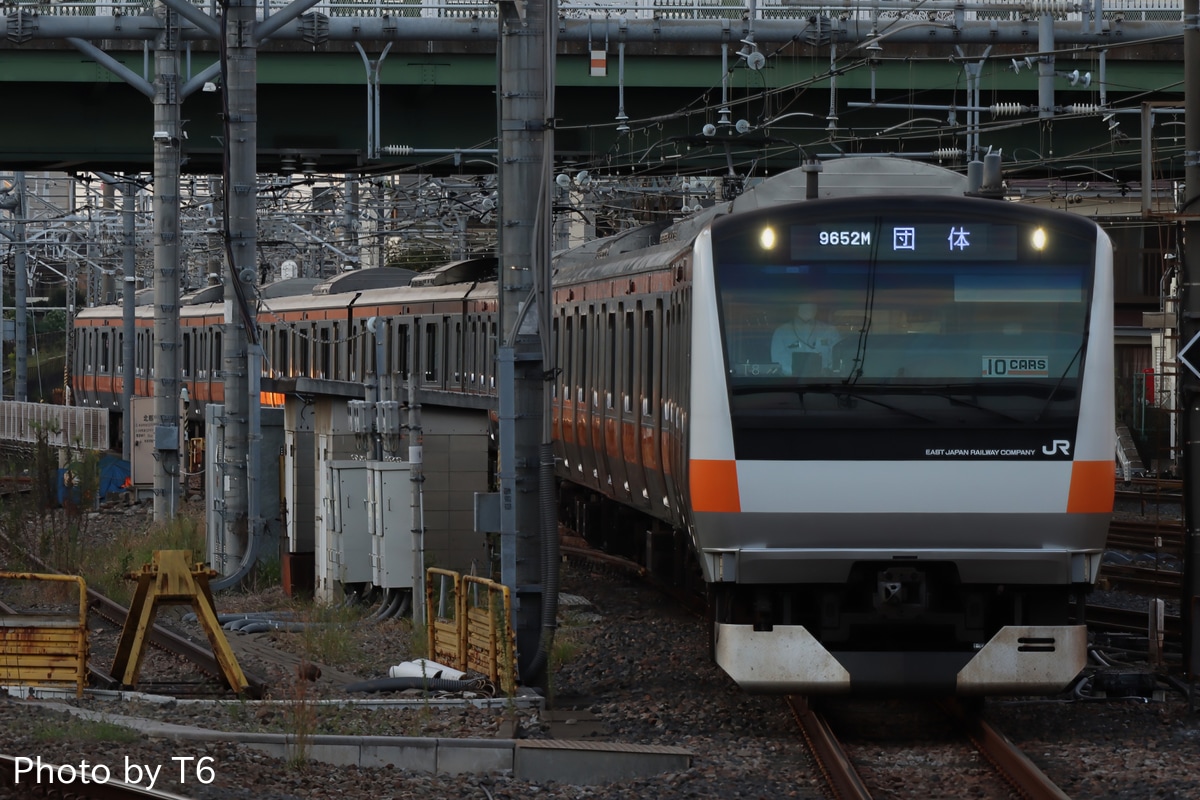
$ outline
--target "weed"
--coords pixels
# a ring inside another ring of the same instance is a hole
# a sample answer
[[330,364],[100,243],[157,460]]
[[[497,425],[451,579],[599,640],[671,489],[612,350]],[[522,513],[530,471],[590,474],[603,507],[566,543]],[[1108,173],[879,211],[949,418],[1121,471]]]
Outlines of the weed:
[[354,629],[360,621],[360,616],[356,609],[317,603],[313,603],[301,617],[306,624],[301,633],[301,644],[305,657],[312,661],[338,668],[352,666],[361,656],[361,649],[357,641]]
[[31,735],[36,742],[99,742],[124,744],[138,741],[142,736],[132,729],[106,722],[86,720],[71,716],[57,719],[48,718],[35,720],[32,724]]
[[309,757],[312,740],[317,726],[317,709],[309,693],[309,682],[304,676],[309,665],[307,661],[302,661],[297,675],[293,682],[290,700],[285,706],[285,717],[284,722],[285,730],[290,736],[292,745],[286,765],[292,769],[302,770],[306,767]]
[[114,540],[95,544],[87,555],[78,565],[79,572],[90,586],[119,602],[128,603],[134,586],[125,577],[129,572],[140,570],[143,564],[151,563],[155,550],[189,550],[194,554],[203,553],[205,533],[199,521],[189,517],[181,516],[164,523],[155,525],[141,532],[132,531]]

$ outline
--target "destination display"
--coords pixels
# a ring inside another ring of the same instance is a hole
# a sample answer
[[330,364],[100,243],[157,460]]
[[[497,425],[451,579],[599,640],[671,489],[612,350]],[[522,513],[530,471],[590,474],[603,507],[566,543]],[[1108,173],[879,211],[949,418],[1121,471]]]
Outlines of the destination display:
[[1014,261],[1019,257],[1018,226],[1009,224],[995,224],[970,220],[958,222],[952,220],[922,221],[911,223],[900,221],[880,224],[865,219],[861,224],[833,221],[816,224],[797,224],[790,227],[790,255],[793,260],[860,260],[873,258],[891,261],[921,260],[926,261]]

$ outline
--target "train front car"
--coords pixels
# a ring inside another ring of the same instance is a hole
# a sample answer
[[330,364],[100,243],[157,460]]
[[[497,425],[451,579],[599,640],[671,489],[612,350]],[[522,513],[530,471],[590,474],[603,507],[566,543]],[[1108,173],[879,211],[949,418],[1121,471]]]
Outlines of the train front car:
[[689,460],[693,532],[711,597],[715,659],[745,690],[814,693],[907,690],[969,694],[1054,692],[1068,685],[1086,663],[1086,628],[1071,622],[1071,612],[1097,578],[1114,490],[1111,245],[1097,225],[1081,217],[993,200],[932,197],[817,200],[718,218],[696,246]]

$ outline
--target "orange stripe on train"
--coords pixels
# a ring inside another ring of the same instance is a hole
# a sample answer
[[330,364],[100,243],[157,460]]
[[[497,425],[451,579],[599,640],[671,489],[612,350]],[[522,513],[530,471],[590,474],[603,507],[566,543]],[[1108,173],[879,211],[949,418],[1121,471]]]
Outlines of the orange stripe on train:
[[694,512],[740,512],[740,502],[736,465],[734,460],[694,460],[689,463],[691,501]]
[[1113,512],[1115,485],[1115,461],[1077,461],[1073,463],[1067,508],[1067,513],[1109,513]]

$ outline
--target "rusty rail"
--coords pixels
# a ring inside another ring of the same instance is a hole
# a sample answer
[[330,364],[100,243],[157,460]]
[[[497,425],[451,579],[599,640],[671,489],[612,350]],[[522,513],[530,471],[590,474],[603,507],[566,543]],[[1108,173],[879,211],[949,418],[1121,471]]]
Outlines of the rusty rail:
[[1056,785],[1014,744],[975,713],[967,713],[956,701],[948,700],[940,703],[942,709],[957,719],[979,751],[1025,800],[1071,800],[1068,796]]
[[806,696],[788,696],[787,702],[823,777],[836,800],[870,800],[871,796],[844,750],[823,716],[811,708]]

